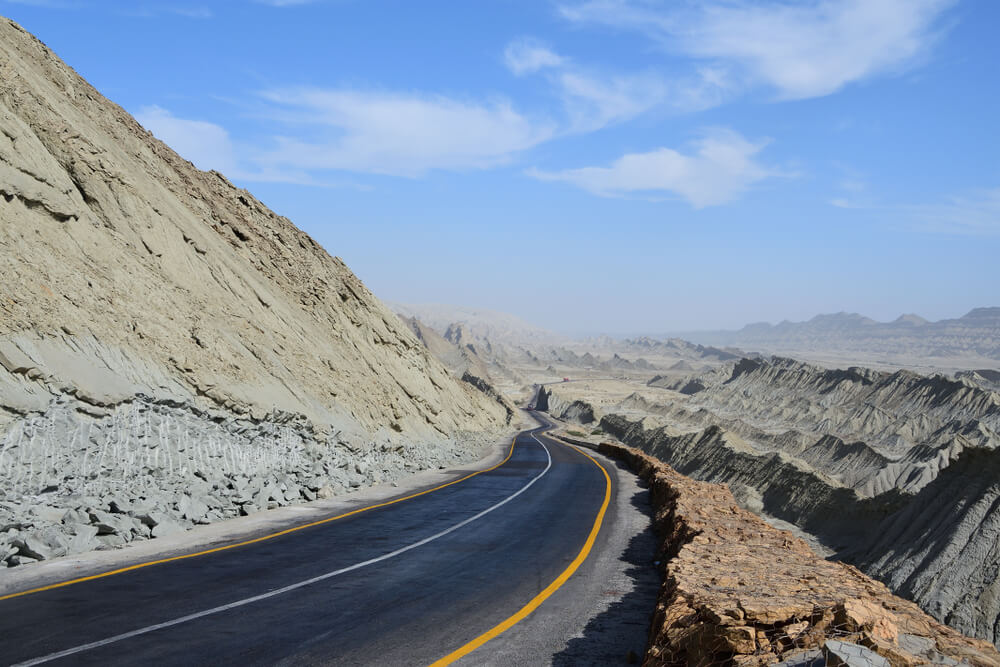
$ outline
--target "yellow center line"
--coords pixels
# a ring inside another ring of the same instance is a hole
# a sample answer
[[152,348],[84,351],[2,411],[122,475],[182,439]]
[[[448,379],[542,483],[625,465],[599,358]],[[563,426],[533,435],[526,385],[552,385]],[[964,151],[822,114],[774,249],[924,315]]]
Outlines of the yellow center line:
[[506,457],[494,466],[472,473],[463,477],[417,493],[361,508],[341,514],[244,541],[200,551],[135,564],[106,572],[74,579],[0,596],[0,601],[64,587],[84,582],[103,578],[160,564],[193,558],[262,542],[305,529],[325,524],[375,509],[388,506],[431,493],[459,483],[481,474],[497,469],[509,461],[513,453],[518,436],[515,436]]
[[495,638],[526,618],[567,581],[587,558],[597,538],[611,498],[611,480],[606,470],[598,461],[581,449],[573,447],[579,452],[592,461],[603,473],[606,483],[605,496],[588,537],[582,548],[576,557],[563,572],[542,591],[517,612],[488,631],[449,654],[432,663],[429,667],[441,667],[451,664]]

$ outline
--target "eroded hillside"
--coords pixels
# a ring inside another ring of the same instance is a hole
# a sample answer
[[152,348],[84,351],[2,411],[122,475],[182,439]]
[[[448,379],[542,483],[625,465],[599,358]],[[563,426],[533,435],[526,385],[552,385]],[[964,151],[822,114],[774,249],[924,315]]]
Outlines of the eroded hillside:
[[568,383],[546,388],[549,412],[577,421],[585,421],[698,479],[728,483],[743,506],[792,523],[816,535],[841,558],[853,562],[918,603],[937,618],[967,633],[1000,642],[1000,605],[995,574],[1000,566],[997,544],[1000,494],[1000,396],[970,381],[901,371],[891,373],[856,367],[834,371],[780,357],[768,360],[744,359],[698,375],[677,379],[659,378],[641,390],[622,385],[602,393],[593,385]]
[[215,172],[201,172],[147,132],[131,116],[106,99],[22,28],[0,19],[0,482],[0,561],[16,564],[99,546],[111,546],[189,525],[337,492],[420,468],[471,458],[508,425],[509,410],[471,384],[456,379],[346,267],[288,221]]

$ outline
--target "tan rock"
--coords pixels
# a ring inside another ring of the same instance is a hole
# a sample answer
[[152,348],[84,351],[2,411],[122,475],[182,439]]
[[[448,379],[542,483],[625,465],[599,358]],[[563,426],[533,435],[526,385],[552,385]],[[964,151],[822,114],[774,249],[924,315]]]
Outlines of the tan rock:
[[891,614],[878,603],[857,599],[845,600],[835,611],[835,623],[849,632],[861,632],[875,639],[896,643],[898,636],[898,629]]
[[[665,562],[667,600],[656,615],[646,665],[713,664],[729,661],[742,665],[769,664],[807,650],[821,648],[831,639],[863,645],[896,665],[927,663],[930,657],[909,655],[899,644],[900,630],[922,639],[944,657],[974,665],[1000,665],[1000,653],[985,641],[971,639],[932,620],[913,604],[899,598],[852,567],[820,558],[800,541],[791,539],[747,511],[734,512],[732,494],[718,486],[689,479],[640,451],[619,445],[601,444],[601,452],[624,459],[650,482],[657,524],[664,533],[663,551],[677,555]],[[775,567],[777,551],[781,553],[780,567]]]
[[[338,431],[342,440],[370,443],[377,433],[399,442],[441,443],[472,433],[498,432],[508,419],[506,408],[468,383],[453,378],[398,317],[383,305],[348,268],[302,231],[216,172],[201,172],[145,130],[120,107],[107,100],[36,39],[9,20],[0,18],[0,194],[0,281],[4,295],[0,331],[0,373],[24,374],[102,405],[141,393],[159,398],[187,392],[207,408],[221,408],[235,414],[268,414],[274,411],[305,417],[319,430]],[[110,392],[105,376],[119,380]]]

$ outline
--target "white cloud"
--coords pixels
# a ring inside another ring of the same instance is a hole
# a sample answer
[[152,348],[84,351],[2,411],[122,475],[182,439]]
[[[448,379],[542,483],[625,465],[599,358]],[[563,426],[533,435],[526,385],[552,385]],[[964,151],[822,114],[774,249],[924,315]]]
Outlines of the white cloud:
[[206,7],[166,7],[165,11],[189,18],[208,19],[214,17],[212,10]]
[[231,179],[260,182],[289,183],[322,187],[345,188],[368,190],[368,186],[348,181],[335,181],[318,179],[305,170],[291,165],[276,166],[262,159],[258,150],[250,149],[231,140],[229,133],[222,127],[211,122],[179,118],[164,108],[154,105],[141,108],[134,116],[142,125],[181,156],[203,170],[216,170]]
[[219,125],[204,121],[183,119],[175,116],[166,109],[154,105],[144,107],[134,114],[136,119],[159,139],[168,145],[181,156],[195,164],[199,169],[206,170],[214,169],[229,174],[237,170],[236,151],[227,131]]
[[671,193],[684,199],[696,208],[725,204],[733,200],[753,184],[776,173],[754,160],[757,154],[768,142],[751,142],[732,130],[715,130],[696,142],[692,153],[685,154],[671,148],[662,148],[646,153],[626,154],[607,167],[587,167],[554,172],[529,170],[528,174],[541,180],[566,182],[598,195],[607,196],[620,196],[630,193]]
[[503,100],[487,103],[462,101],[442,96],[399,93],[310,88],[265,91],[264,98],[281,107],[294,118],[315,130],[313,139],[281,138],[277,149],[263,157],[269,164],[307,169],[339,169],[373,173],[416,176],[433,169],[483,169],[507,163],[517,154],[553,137],[554,128],[550,123],[528,119]]
[[614,123],[634,118],[664,102],[668,94],[668,86],[662,79],[654,75],[637,74],[633,75],[601,76],[583,72],[579,70],[563,70],[555,76],[556,85],[569,118],[570,130],[577,132],[590,132]]
[[536,72],[543,69],[561,66],[565,63],[565,59],[548,48],[535,41],[526,39],[512,41],[506,48],[504,54],[504,60],[507,66],[514,74],[519,75]]
[[687,112],[708,108],[720,103],[722,92],[731,85],[725,72],[719,68],[703,67],[692,76],[670,80],[655,72],[610,73],[582,66],[529,38],[521,38],[510,43],[505,50],[505,61],[509,69],[517,76],[532,73],[541,73],[551,84],[553,92],[561,101],[566,117],[562,133],[583,133],[595,131],[609,125],[629,120],[659,107]]
[[776,89],[781,97],[788,99],[816,97],[830,94],[853,82],[904,69],[921,59],[936,36],[938,19],[956,0],[814,0],[796,3],[777,2],[757,3],[712,1],[695,5],[659,4],[641,0],[595,0],[561,7],[561,14],[570,21],[595,23],[643,32],[662,43],[668,49],[735,68],[751,83],[762,83]]

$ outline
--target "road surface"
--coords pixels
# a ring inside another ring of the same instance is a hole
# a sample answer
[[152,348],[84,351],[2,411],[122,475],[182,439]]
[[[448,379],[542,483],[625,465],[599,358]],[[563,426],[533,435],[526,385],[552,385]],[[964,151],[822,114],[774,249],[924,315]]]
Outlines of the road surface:
[[362,511],[246,545],[162,563],[0,600],[0,664],[108,665],[119,664],[193,665],[208,664],[468,665],[625,663],[630,650],[641,656],[657,587],[643,491],[614,462],[545,437],[543,427],[517,435],[507,459],[496,467]]

